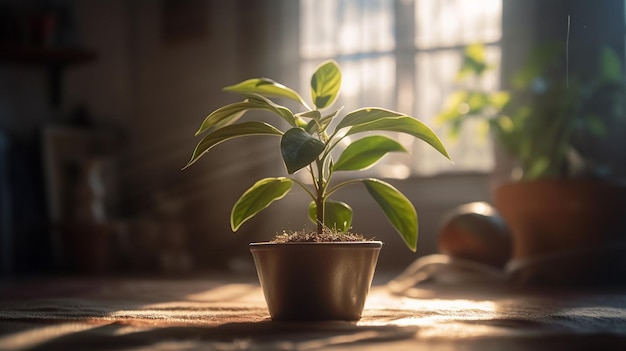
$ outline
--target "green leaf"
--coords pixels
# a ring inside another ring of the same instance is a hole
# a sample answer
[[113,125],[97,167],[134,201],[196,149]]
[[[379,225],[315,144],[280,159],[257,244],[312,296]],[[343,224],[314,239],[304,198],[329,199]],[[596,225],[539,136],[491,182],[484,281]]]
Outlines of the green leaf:
[[242,195],[237,201],[233,207],[231,214],[231,228],[234,232],[238,230],[243,223],[254,216],[275,201],[284,197],[291,189],[293,181],[291,179],[282,177],[276,178],[266,178],[257,182]]
[[335,164],[333,170],[336,171],[362,170],[370,167],[386,154],[389,152],[406,152],[406,149],[396,141],[384,136],[370,136],[354,141],[344,150]]
[[369,193],[383,211],[388,219],[395,229],[400,235],[409,249],[414,252],[416,252],[418,232],[418,220],[417,213],[413,205],[404,195],[391,185],[385,182],[375,179],[364,179],[362,181]]
[[481,112],[489,106],[489,95],[486,93],[478,91],[471,91],[468,97],[467,103],[469,108],[468,114],[476,114]]
[[589,130],[593,135],[601,137],[606,135],[608,131],[606,125],[604,121],[601,117],[595,116],[590,116],[582,120],[583,121],[585,128]]
[[247,101],[244,101],[226,105],[217,109],[211,113],[205,118],[197,132],[195,134],[196,136],[213,127],[225,126],[235,122],[248,110],[256,107],[254,103]]
[[600,66],[600,80],[605,81],[621,81],[623,78],[623,71],[621,62],[618,56],[612,49],[606,47],[601,51]]
[[203,137],[196,147],[189,162],[187,164],[183,169],[187,168],[194,163],[204,154],[217,145],[225,141],[235,138],[253,135],[282,135],[283,133],[274,127],[266,123],[255,121],[251,121],[223,127],[215,130]]
[[303,98],[295,91],[273,80],[266,78],[255,78],[246,80],[237,84],[226,87],[222,90],[243,94],[249,94],[253,93],[270,98],[275,97],[285,98],[293,100],[307,106]]
[[473,74],[477,76],[481,76],[484,71],[488,68],[486,61],[485,46],[482,44],[474,44],[466,47],[463,63],[457,78],[460,79],[468,75],[469,74]]
[[434,122],[441,125],[451,123],[455,123],[460,120],[466,117],[467,112],[469,112],[469,107],[466,102],[469,94],[465,91],[456,91],[449,95],[445,102],[444,109],[434,118]]
[[286,107],[276,104],[269,100],[257,94],[253,94],[250,98],[240,102],[227,105],[217,109],[207,116],[201,125],[199,129],[195,134],[196,136],[212,128],[220,128],[231,124],[235,122],[246,112],[250,110],[267,110],[273,112],[284,119],[291,125],[296,127],[296,121],[292,112]]
[[321,119],[321,112],[318,110],[310,110],[312,111],[307,111],[296,115],[300,117],[311,118],[318,121]]
[[323,143],[301,128],[291,128],[284,134],[280,142],[280,149],[282,153],[285,164],[288,173],[292,174],[298,170],[310,164],[320,155],[326,146]]
[[383,118],[392,117],[397,117],[404,116],[404,114],[385,109],[379,108],[363,108],[350,112],[337,124],[336,131],[346,127],[369,123]]
[[297,119],[291,111],[287,108],[281,105],[277,104],[263,96],[258,94],[253,94],[249,96],[249,100],[257,105],[257,108],[264,109],[271,111],[280,116],[292,126],[297,126]]
[[548,157],[544,156],[539,156],[535,158],[530,160],[524,168],[525,171],[523,175],[524,179],[530,180],[544,177],[549,174],[550,168],[550,161]]
[[514,74],[511,81],[513,87],[521,90],[530,89],[533,82],[544,75],[549,68],[549,65],[555,61],[555,59],[560,59],[561,55],[564,54],[565,46],[560,44],[556,45],[546,44],[548,45],[541,45],[532,49],[523,67]]
[[346,134],[346,136],[362,132],[375,131],[385,131],[406,133],[424,141],[430,145],[447,158],[450,159],[450,156],[442,143],[435,133],[427,126],[423,123],[414,118],[407,116],[402,116],[398,117],[390,117],[378,119],[366,124],[354,125]]
[[[346,232],[351,228],[353,213],[352,208],[346,203],[337,201],[327,200],[325,203],[325,210],[323,224],[328,227],[342,232]],[[309,212],[308,210],[309,219],[315,224],[317,224],[317,207],[315,202],[311,201],[309,205]]]
[[497,92],[493,92],[489,94],[489,100],[491,104],[494,108],[498,110],[502,110],[511,100],[511,97],[509,92],[501,91]]
[[317,109],[322,109],[331,105],[336,99],[339,93],[341,82],[341,71],[337,63],[333,60],[329,60],[322,63],[316,70],[311,79],[311,92],[313,101]]

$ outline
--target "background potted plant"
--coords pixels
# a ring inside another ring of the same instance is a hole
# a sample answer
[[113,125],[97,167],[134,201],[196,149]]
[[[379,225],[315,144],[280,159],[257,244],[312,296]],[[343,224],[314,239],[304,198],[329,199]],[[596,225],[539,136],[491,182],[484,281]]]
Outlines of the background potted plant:
[[[245,100],[218,108],[205,118],[196,134],[203,135],[186,167],[194,163],[204,154],[219,144],[230,139],[253,135],[280,136],[280,152],[289,176],[272,177],[259,180],[243,194],[233,206],[230,219],[232,231],[237,231],[243,223],[286,195],[295,184],[303,189],[311,199],[308,208],[309,217],[316,226],[316,232],[282,233],[271,242],[251,243],[250,247],[271,316],[275,320],[359,320],[371,284],[379,252],[382,246],[380,241],[365,240],[362,236],[350,233],[353,211],[347,203],[330,200],[331,195],[347,185],[362,184],[376,202],[411,251],[416,251],[418,225],[416,210],[410,201],[392,185],[376,178],[361,178],[336,181],[332,177],[339,171],[359,171],[370,167],[388,152],[406,152],[403,146],[389,136],[369,134],[351,142],[346,137],[369,132],[398,132],[411,135],[428,143],[444,156],[450,158],[446,149],[434,132],[419,120],[404,114],[385,109],[372,107],[358,109],[340,117],[341,108],[323,113],[336,101],[341,85],[341,70],[335,61],[329,60],[319,65],[311,77],[312,107],[294,90],[267,78],[255,78],[224,88],[224,90],[242,95]],[[252,110],[265,110],[276,114],[284,129],[260,120],[239,120],[245,113]],[[304,110],[297,113],[273,101],[275,97],[295,102]],[[308,173],[310,185],[292,175],[299,171]],[[337,148],[342,144],[348,144],[342,151]]]
[[[591,279],[605,279],[606,275],[597,273],[601,270],[606,271],[606,266],[594,268],[598,252],[607,256],[607,248],[615,248],[617,243],[623,243],[626,226],[626,190],[618,175],[618,168],[623,166],[615,151],[625,148],[623,135],[626,130],[626,88],[621,62],[615,52],[607,48],[598,54],[598,69],[587,75],[573,75],[564,70],[565,47],[546,46],[537,49],[522,68],[507,82],[511,89],[494,92],[487,92],[474,87],[459,89],[450,96],[446,106],[437,118],[441,122],[449,124],[454,135],[467,120],[477,120],[485,124],[496,142],[515,163],[510,181],[497,185],[494,190],[495,205],[509,226],[514,239],[513,258],[508,269],[529,268],[535,262],[540,269],[530,268],[519,278],[540,281],[582,282]],[[458,78],[462,81],[477,83],[488,68],[483,45],[468,46]],[[558,266],[557,261],[566,256],[573,258],[564,266]],[[546,267],[548,262],[557,270],[551,271]]]

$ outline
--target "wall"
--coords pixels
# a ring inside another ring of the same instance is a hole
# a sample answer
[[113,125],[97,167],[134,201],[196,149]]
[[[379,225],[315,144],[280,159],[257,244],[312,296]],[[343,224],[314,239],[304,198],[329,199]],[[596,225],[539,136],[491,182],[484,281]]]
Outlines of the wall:
[[[69,1],[76,16],[77,41],[97,53],[97,60],[67,70],[63,76],[61,106],[48,105],[46,73],[37,69],[0,66],[0,71],[7,79],[0,82],[0,109],[3,113],[2,127],[16,132],[38,134],[47,124],[68,124],[68,116],[78,105],[87,107],[92,124],[100,128],[119,130],[123,136],[116,166],[116,191],[120,209],[99,225],[109,229],[107,261],[97,263],[93,268],[158,271],[186,270],[189,257],[193,267],[201,270],[231,267],[240,263],[251,264],[247,242],[267,239],[283,228],[300,229],[307,220],[301,207],[303,194],[297,191],[249,222],[236,234],[231,233],[228,221],[231,206],[245,189],[260,177],[277,175],[283,166],[275,152],[277,140],[258,138],[229,142],[188,169],[180,171],[188,160],[198,139],[193,136],[202,119],[215,108],[239,98],[221,91],[223,87],[254,76],[266,76],[299,87],[298,76],[290,73],[289,67],[297,57],[294,52],[296,46],[282,44],[297,42],[297,33],[280,18],[298,10],[295,2],[269,1],[261,2],[237,1],[189,1],[201,13],[202,25],[186,35],[165,38],[162,6],[165,2],[145,0]],[[374,204],[359,187],[345,189],[338,196],[351,202],[356,212],[354,229],[385,241],[380,269],[398,271],[418,257],[436,251],[436,236],[442,214],[460,204],[472,201],[489,200],[489,178],[479,175],[406,180],[396,183],[414,202],[420,216],[420,242],[417,254],[410,253]],[[84,230],[83,238],[96,230]],[[32,254],[36,241],[28,244]],[[96,242],[95,236],[86,240]]]

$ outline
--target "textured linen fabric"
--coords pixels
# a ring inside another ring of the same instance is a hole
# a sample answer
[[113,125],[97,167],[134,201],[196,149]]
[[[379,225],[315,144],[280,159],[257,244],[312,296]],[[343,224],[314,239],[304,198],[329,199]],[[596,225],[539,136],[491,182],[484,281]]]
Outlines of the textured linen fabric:
[[505,284],[475,283],[454,284],[426,283],[414,286],[398,294],[386,283],[376,285],[371,289],[362,319],[357,322],[278,323],[270,320],[260,286],[254,277],[207,276],[184,279],[78,278],[52,279],[1,283],[0,288],[0,350],[193,350],[198,349],[221,350],[381,350],[403,350],[424,347],[434,350],[440,350],[609,349],[626,349],[626,289],[527,289]]

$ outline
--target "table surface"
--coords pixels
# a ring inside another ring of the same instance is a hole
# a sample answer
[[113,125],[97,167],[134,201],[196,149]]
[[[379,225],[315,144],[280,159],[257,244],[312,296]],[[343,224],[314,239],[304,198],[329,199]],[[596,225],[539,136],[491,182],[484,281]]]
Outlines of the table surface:
[[292,323],[271,321],[256,277],[211,274],[204,276],[169,278],[105,277],[62,277],[0,282],[0,350],[310,350],[401,350],[426,348],[430,350],[592,350],[611,349],[626,350],[626,288],[567,288],[531,289],[499,284],[423,284],[408,290],[402,295],[392,293],[386,281],[379,278],[371,289],[362,318],[359,322],[342,322]]

